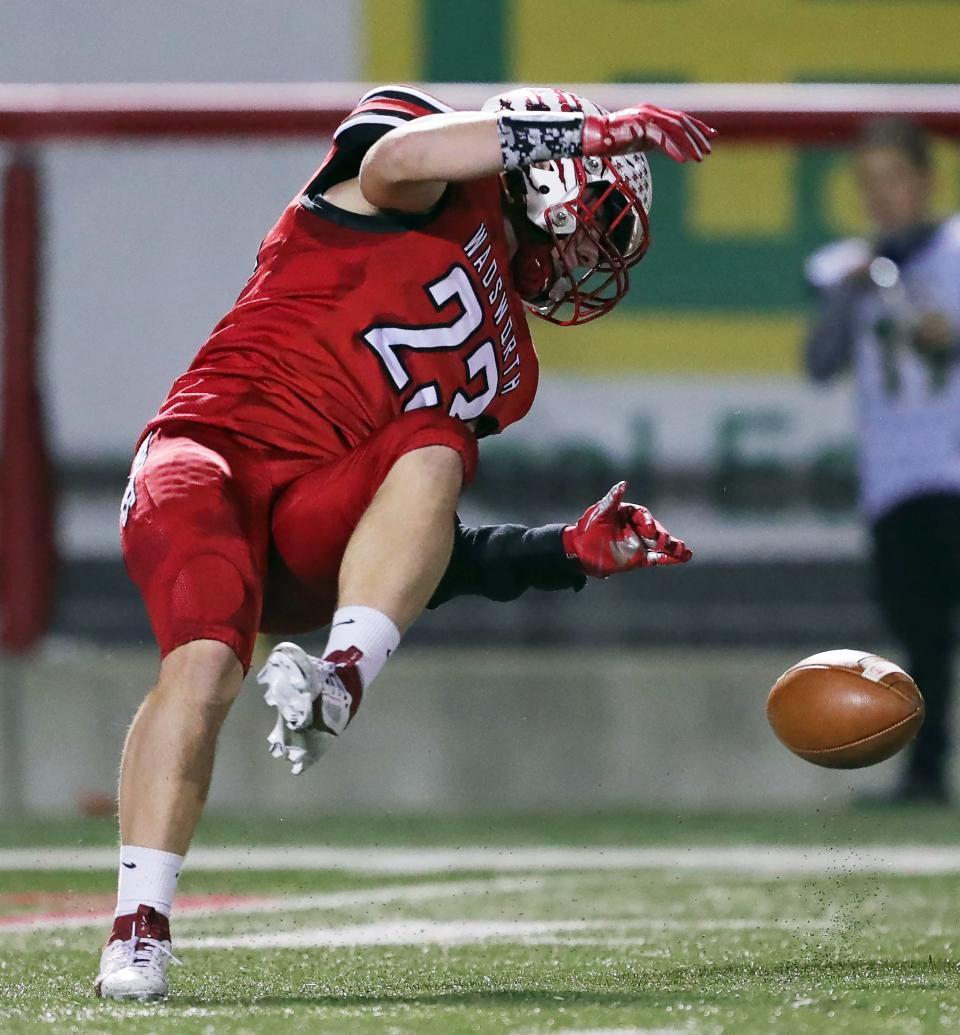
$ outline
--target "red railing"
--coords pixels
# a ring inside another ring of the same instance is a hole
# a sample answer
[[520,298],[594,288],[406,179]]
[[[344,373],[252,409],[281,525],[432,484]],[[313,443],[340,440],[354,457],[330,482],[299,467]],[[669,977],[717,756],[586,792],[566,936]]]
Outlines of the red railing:
[[[369,84],[342,83],[334,84],[184,84],[0,85],[0,140],[41,143],[46,140],[175,138],[210,139],[250,136],[296,138],[328,135]],[[568,87],[612,109],[645,101],[691,111],[715,125],[728,138],[777,139],[809,144],[841,143],[852,135],[867,114],[898,113],[912,117],[937,133],[960,138],[960,85],[805,84],[582,84]],[[494,84],[427,84],[424,88],[457,108],[475,108],[501,88]]]

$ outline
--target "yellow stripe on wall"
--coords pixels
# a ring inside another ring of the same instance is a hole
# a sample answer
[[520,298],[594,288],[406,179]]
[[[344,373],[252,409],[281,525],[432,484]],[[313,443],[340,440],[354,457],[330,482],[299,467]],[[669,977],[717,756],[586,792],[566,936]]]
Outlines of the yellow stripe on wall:
[[797,150],[743,144],[726,150],[720,149],[710,158],[709,175],[690,177],[690,195],[685,215],[690,231],[701,237],[726,239],[735,238],[782,237],[795,232],[794,182],[797,160]]
[[[955,0],[829,0],[650,0],[629,3],[622,0],[551,0],[548,19],[542,0],[516,0],[511,6],[513,22],[510,38],[514,56],[513,75],[520,82],[598,82],[663,77],[712,82],[770,82],[852,75],[861,79],[924,75],[941,78],[960,73],[960,4]],[[589,18],[591,33],[589,45],[575,28]],[[556,26],[572,27],[565,31],[553,31]]]
[[628,372],[802,376],[801,350],[805,324],[803,315],[756,316],[751,314],[650,312],[641,314],[612,314],[582,328],[562,328],[531,318],[531,326],[544,372],[618,375]]
[[420,79],[424,61],[424,42],[422,0],[363,0],[361,63],[364,78],[371,83],[414,82]]

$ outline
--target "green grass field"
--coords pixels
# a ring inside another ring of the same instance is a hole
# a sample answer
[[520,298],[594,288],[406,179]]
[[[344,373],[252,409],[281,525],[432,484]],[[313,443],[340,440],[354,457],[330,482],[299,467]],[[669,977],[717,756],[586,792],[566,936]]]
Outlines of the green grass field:
[[[183,910],[174,923],[175,951],[184,964],[171,970],[172,997],[163,1004],[110,1004],[94,1000],[90,987],[106,926],[94,912],[110,907],[115,875],[102,859],[114,835],[110,821],[0,824],[0,1032],[192,1032],[443,1033],[571,1033],[960,1032],[960,852],[952,848],[957,816],[948,810],[701,815],[656,813],[452,818],[397,816],[298,821],[210,820],[197,843],[226,854],[201,856],[180,882]],[[308,845],[328,847],[321,869],[284,854]],[[57,848],[83,849],[65,869],[45,869]],[[35,847],[33,866],[9,851]],[[283,849],[279,856],[259,856],[250,845]],[[79,915],[65,927],[57,913]]]

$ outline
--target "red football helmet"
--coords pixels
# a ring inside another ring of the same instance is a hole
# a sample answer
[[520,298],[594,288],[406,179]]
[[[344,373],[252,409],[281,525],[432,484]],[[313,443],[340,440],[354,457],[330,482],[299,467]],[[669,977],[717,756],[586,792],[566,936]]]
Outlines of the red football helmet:
[[[515,286],[531,311],[548,321],[563,325],[581,324],[609,312],[626,293],[629,285],[628,269],[641,260],[650,244],[648,215],[652,204],[652,178],[647,160],[641,152],[614,156],[552,160],[502,174],[508,210],[520,244],[512,265]],[[606,115],[605,109],[572,93],[553,88],[519,88],[489,99],[482,110],[580,112]]]

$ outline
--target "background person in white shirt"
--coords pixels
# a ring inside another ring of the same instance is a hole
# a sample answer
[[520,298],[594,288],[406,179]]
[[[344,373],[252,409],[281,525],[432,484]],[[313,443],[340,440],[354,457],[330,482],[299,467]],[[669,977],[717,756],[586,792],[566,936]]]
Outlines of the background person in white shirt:
[[950,698],[957,604],[960,597],[960,214],[937,222],[930,213],[934,173],[929,139],[921,127],[905,119],[882,118],[865,123],[853,157],[861,196],[874,232],[870,239],[848,239],[825,246],[809,258],[805,272],[820,302],[806,341],[806,367],[813,380],[824,381],[849,368],[855,374],[858,398],[861,506],[872,531],[875,590],[886,621],[907,654],[906,663],[927,700],[927,720],[911,752],[896,800],[946,801]]

